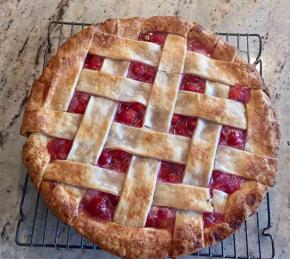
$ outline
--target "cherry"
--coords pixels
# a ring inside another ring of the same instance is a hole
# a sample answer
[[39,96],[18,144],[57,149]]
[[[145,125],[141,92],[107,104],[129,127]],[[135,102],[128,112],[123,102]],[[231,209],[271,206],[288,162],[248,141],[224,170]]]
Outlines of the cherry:
[[180,122],[179,125],[176,126],[174,132],[175,134],[185,136],[191,137],[190,136],[187,132],[187,128],[185,122]]
[[250,99],[250,89],[245,85],[240,85],[238,84],[231,87],[230,86],[229,94],[229,98],[233,100],[238,101],[243,103],[247,103]]
[[179,114],[174,114],[172,118],[171,126],[172,125],[177,125],[180,120],[181,120],[181,116],[177,115]]
[[159,179],[162,181],[173,183],[181,183],[183,178],[184,170],[185,166],[184,165],[168,162],[162,161],[159,172]]
[[148,215],[148,216],[145,227],[162,228],[173,228],[174,226],[176,214],[176,210],[171,208],[156,206],[152,206],[152,207]]
[[142,126],[145,112],[145,106],[139,103],[121,103],[118,108],[117,113],[115,117],[115,121],[137,127],[141,127]]
[[224,173],[220,171],[213,171],[211,181],[210,179],[209,187],[213,189],[217,189],[223,191],[227,193],[232,193],[240,189],[241,185],[244,181],[244,179],[238,176],[226,173]]
[[115,150],[113,151],[112,151],[114,159],[120,160],[121,161],[125,159],[126,159],[127,155],[128,154],[124,151],[120,150]]
[[130,64],[128,71],[128,75],[127,76],[132,79],[149,83],[153,84],[156,75],[157,69],[154,67],[138,62],[132,61]]
[[197,124],[197,120],[194,118],[190,118],[192,119],[188,119],[186,122],[186,125],[189,131],[189,132],[193,132],[195,129]]
[[90,95],[87,93],[82,92],[78,91],[75,91],[75,92],[72,99],[70,103],[67,111],[69,112],[81,114],[84,114],[85,111],[88,103],[89,101]]
[[130,109],[121,109],[123,110],[119,113],[118,118],[121,121],[127,124],[134,124],[132,123],[136,120],[137,114],[134,110]]
[[204,93],[205,89],[205,82],[206,80],[196,76],[189,74],[185,74],[183,77],[180,88],[182,90],[191,91],[193,92]]
[[233,131],[229,133],[228,138],[228,144],[231,146],[239,146],[243,145],[242,133],[237,131]]
[[98,161],[99,165],[103,167],[110,164],[112,160],[112,156],[111,152],[110,152],[107,150],[103,150],[100,156]]
[[171,126],[169,132],[175,134],[184,136],[188,137],[192,137],[194,131],[196,127],[197,121],[197,119],[196,118],[180,115],[174,114],[171,122]]
[[101,154],[98,161],[98,165],[101,167],[106,168],[120,172],[127,172],[131,161],[132,155],[124,151],[120,150],[112,150],[104,149]]
[[113,214],[116,206],[118,202],[118,196],[112,195],[113,194],[104,193],[96,190],[92,190],[88,189],[86,193],[81,202],[81,207],[89,216],[102,220],[107,220],[111,221],[113,218]]
[[72,146],[73,141],[59,138],[55,138],[48,142],[47,147],[48,151],[50,155],[50,161],[53,161],[57,159],[64,160],[67,158],[68,153],[69,153]]
[[151,42],[155,43],[161,46],[163,46],[166,38],[167,34],[163,32],[152,32],[148,31],[150,32],[142,33],[140,34],[138,38],[140,40]]
[[194,38],[188,38],[187,43],[187,49],[190,51],[192,51],[200,53],[209,57],[211,57],[211,50],[200,42]]
[[99,70],[101,69],[104,59],[105,58],[96,55],[90,54],[89,53],[86,57],[85,61],[84,66],[86,69]]
[[135,102],[136,103],[131,103],[131,106],[130,106],[134,111],[138,112],[142,112],[143,113],[145,108],[144,105],[143,105],[139,103]]
[[219,144],[225,145],[228,146],[239,149],[244,149],[245,144],[246,140],[246,131],[239,129],[233,128],[228,126],[224,126],[223,125],[222,130],[220,137]]

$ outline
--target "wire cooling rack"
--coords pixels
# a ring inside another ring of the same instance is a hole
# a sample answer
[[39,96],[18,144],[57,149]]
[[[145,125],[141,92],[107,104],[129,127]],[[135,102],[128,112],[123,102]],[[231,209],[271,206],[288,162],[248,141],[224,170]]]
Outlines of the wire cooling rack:
[[[17,245],[21,246],[36,247],[43,247],[66,248],[89,249],[97,250],[100,249],[79,235],[70,227],[62,223],[50,213],[36,189],[33,187],[27,173],[24,182],[20,206],[20,216],[17,227],[15,240]],[[192,255],[192,258],[200,257],[231,258],[261,258],[266,259],[271,258],[275,258],[275,250],[273,237],[269,232],[271,227],[270,196],[268,193],[261,205],[258,213],[248,219],[237,232],[222,242],[209,248],[204,249],[197,253]],[[223,38],[239,49],[241,56],[245,58],[248,62],[255,65],[262,75],[262,63],[261,59],[262,43],[261,37],[257,34],[240,33],[217,33]],[[69,22],[60,22],[52,21],[49,25],[43,65],[45,66],[49,58],[54,55],[59,46],[71,36],[90,24]]]

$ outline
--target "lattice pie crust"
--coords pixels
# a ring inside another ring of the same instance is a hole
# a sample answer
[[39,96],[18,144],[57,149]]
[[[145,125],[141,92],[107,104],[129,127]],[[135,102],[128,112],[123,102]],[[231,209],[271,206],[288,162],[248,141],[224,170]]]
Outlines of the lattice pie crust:
[[[150,18],[111,19],[83,30],[63,44],[44,70],[40,78],[35,82],[25,111],[21,132],[29,138],[23,148],[23,158],[33,182],[39,190],[47,204],[58,218],[107,251],[123,257],[130,258],[174,256],[191,253],[226,238],[239,227],[246,217],[255,212],[269,187],[274,185],[277,171],[277,156],[279,140],[279,128],[262,80],[256,69],[240,58],[235,48],[195,23],[188,23],[179,17],[154,17]],[[123,150],[117,153],[129,158],[127,171],[122,173],[103,165],[104,150]],[[180,180],[164,180],[161,171],[172,163],[183,170]],[[100,218],[100,213],[109,211],[102,205],[107,193],[116,198],[110,218]],[[136,115],[132,109],[136,106],[144,109],[142,120],[134,125],[130,124]],[[178,119],[196,118],[186,122],[187,127],[194,127],[189,135],[180,131],[181,123]],[[192,86],[190,79],[204,83],[204,89],[193,90],[182,88]],[[219,139],[223,131],[233,135],[227,144]],[[240,99],[230,92],[244,88],[246,97]],[[84,112],[71,108],[75,99],[77,103],[85,103]],[[69,143],[67,153],[60,154],[64,148],[60,143]],[[216,183],[218,177],[224,177],[225,182]],[[76,94],[86,98],[86,102],[76,98]],[[174,211],[169,225],[168,213]],[[91,60],[101,59],[99,66]],[[156,218],[152,217],[154,209],[158,212]],[[181,83],[188,79],[189,84]],[[139,103],[133,107],[130,103]],[[238,137],[244,135],[244,141]]]

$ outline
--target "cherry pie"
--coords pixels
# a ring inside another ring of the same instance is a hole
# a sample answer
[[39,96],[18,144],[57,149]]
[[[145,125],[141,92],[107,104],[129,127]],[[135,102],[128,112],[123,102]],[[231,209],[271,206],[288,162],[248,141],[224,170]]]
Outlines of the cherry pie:
[[236,49],[215,35],[208,32],[196,23],[191,24],[178,17],[154,17],[147,19],[138,18],[122,19],[111,19],[83,30],[63,44],[44,70],[42,75],[34,84],[25,112],[21,131],[29,137],[23,149],[23,158],[33,182],[39,190],[47,204],[58,218],[107,251],[126,258],[139,258],[173,256],[191,253],[224,239],[236,230],[247,217],[255,212],[269,187],[274,185],[277,172],[277,156],[279,144],[279,128],[261,77],[255,68],[239,57]]

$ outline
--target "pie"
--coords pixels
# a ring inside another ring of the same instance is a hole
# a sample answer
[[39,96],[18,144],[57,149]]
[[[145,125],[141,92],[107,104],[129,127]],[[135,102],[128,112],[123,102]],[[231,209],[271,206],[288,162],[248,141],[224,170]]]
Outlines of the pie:
[[279,147],[279,126],[261,76],[254,67],[243,60],[235,48],[195,23],[189,23],[178,17],[159,17],[147,18],[112,19],[86,28],[72,37],[60,47],[57,53],[50,61],[39,78],[34,84],[25,111],[21,132],[28,137],[23,149],[23,160],[34,184],[51,210],[61,221],[72,226],[82,235],[105,250],[125,258],[151,258],[189,254],[226,238],[236,230],[248,216],[255,213],[269,187],[274,186],[277,173],[277,155]]

